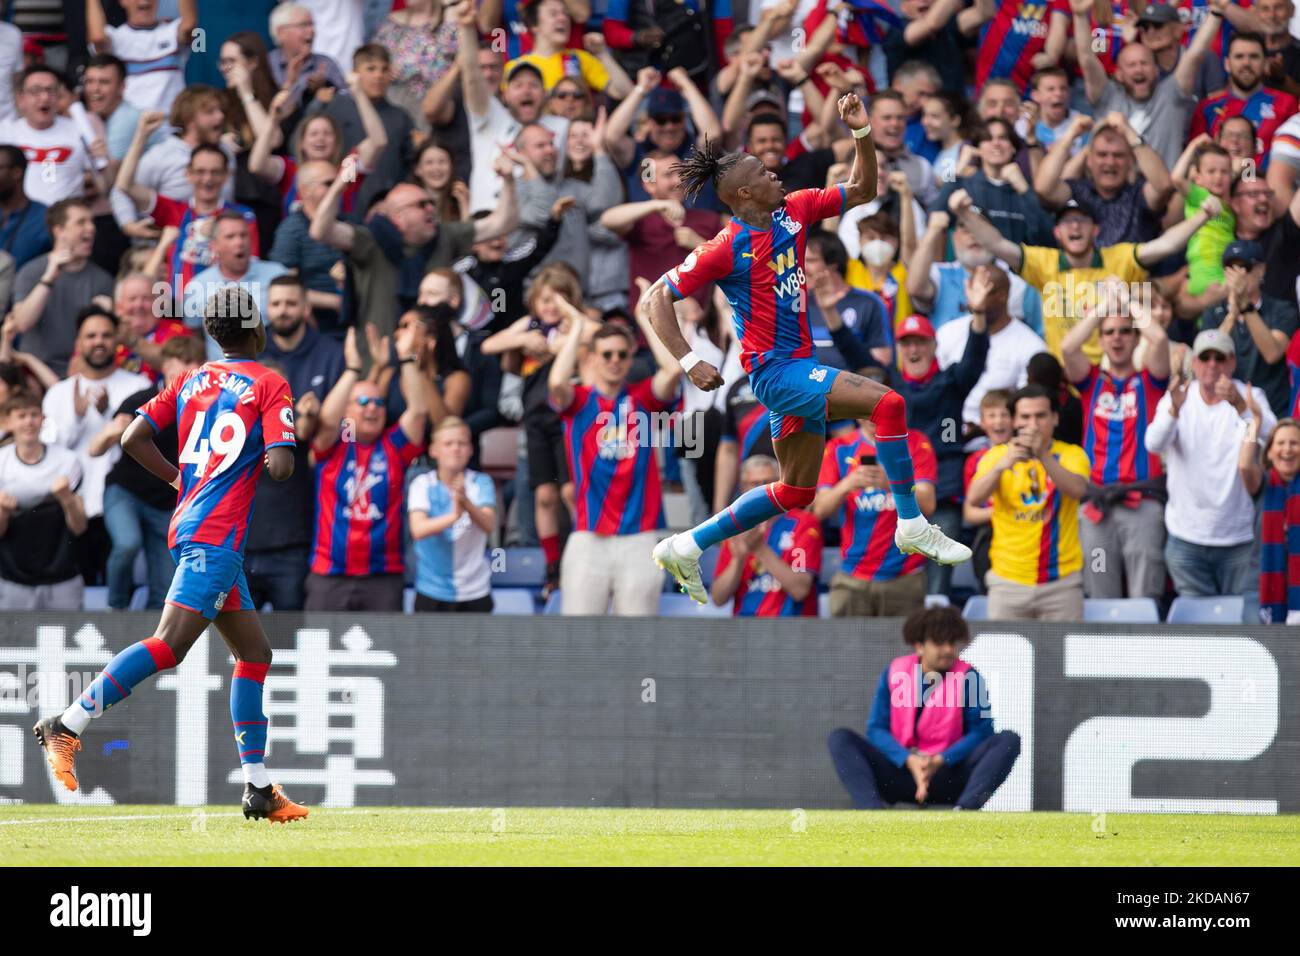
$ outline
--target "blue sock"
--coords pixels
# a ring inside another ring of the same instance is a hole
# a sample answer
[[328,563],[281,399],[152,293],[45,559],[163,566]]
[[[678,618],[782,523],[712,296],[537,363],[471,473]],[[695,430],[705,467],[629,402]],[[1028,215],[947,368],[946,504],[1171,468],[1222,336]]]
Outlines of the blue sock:
[[263,710],[263,692],[265,676],[270,664],[237,661],[231,683],[230,705],[235,738],[241,764],[263,764],[269,723]]
[[85,717],[75,713],[68,715],[72,721],[83,726],[86,718],[95,717],[127,697],[135,686],[153,674],[177,666],[172,650],[162,640],[152,637],[133,644],[117,654],[69,710],[78,707],[84,712]]
[[770,493],[770,485],[752,489],[742,495],[728,508],[702,523],[689,533],[699,548],[704,550],[726,539],[756,527],[764,521],[783,512]]
[[887,475],[899,518],[906,519],[921,517],[921,513],[916,502],[913,465],[906,436],[882,439],[878,436],[875,442],[878,460]]

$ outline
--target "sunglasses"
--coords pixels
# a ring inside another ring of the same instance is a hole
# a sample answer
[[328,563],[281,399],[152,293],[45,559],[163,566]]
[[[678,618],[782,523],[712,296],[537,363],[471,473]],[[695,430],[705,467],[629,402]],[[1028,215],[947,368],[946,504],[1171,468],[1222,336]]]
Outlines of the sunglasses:
[[679,112],[674,114],[660,114],[651,116],[652,121],[661,125],[670,125],[684,123],[684,115]]
[[584,94],[575,90],[566,90],[564,91],[556,91],[551,94],[553,99],[568,100],[581,100],[586,99]]
[[373,404],[381,408],[386,407],[386,399],[382,397],[360,396],[355,399],[357,405],[363,409]]
[[1135,331],[1130,327],[1115,327],[1107,329],[1101,330],[1101,337],[1121,336],[1126,337],[1132,335]]
[[628,350],[612,350],[608,351],[602,351],[598,353],[601,358],[607,361],[619,360],[618,361],[626,360],[630,354]]
[[1197,357],[1202,361],[1208,363],[1214,363],[1223,364],[1227,362],[1227,356],[1215,351],[1208,351]]
[[426,198],[415,202],[409,203],[401,209],[405,210],[417,208],[422,209],[433,208],[437,205],[434,200]]

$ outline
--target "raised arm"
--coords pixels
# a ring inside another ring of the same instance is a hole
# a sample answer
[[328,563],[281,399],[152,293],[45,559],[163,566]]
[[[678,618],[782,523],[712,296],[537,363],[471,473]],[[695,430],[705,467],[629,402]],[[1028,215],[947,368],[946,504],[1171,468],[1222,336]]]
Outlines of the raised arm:
[[661,73],[653,67],[645,67],[638,71],[636,83],[627,97],[623,99],[609,116],[604,132],[604,141],[609,154],[620,168],[626,169],[631,162],[635,152],[635,143],[629,133],[643,101],[661,82]]
[[725,133],[725,145],[729,148],[735,148],[744,139],[745,131],[746,101],[762,68],[766,62],[767,56],[764,52],[744,53],[738,57],[738,71],[736,81],[725,101],[722,122]]
[[1135,301],[1131,303],[1135,325],[1141,338],[1148,343],[1143,367],[1152,377],[1162,380],[1169,380],[1171,368],[1170,345],[1166,330],[1146,311],[1144,311],[1140,302]]
[[177,27],[177,38],[179,47],[185,47],[190,45],[199,22],[197,6],[197,0],[179,0],[178,7],[179,17]]
[[696,129],[697,137],[716,139],[722,135],[722,125],[716,113],[705,96],[691,79],[689,75],[683,67],[676,67],[668,71],[667,78],[681,93],[686,102]]
[[671,200],[647,200],[633,203],[623,203],[606,210],[601,216],[599,221],[602,226],[617,234],[624,235],[639,221],[649,215],[661,212],[674,226],[684,223],[684,209],[681,204]]
[[569,317],[569,327],[562,344],[551,365],[547,381],[549,400],[555,409],[566,409],[572,402],[574,393],[572,381],[577,365],[577,359],[586,320],[581,311],[568,302],[561,296],[557,296],[556,300]]
[[961,7],[961,0],[937,0],[923,16],[909,22],[903,33],[904,42],[908,47],[915,48],[922,45],[943,29]]
[[1092,368],[1091,362],[1083,352],[1084,345],[1090,340],[1102,321],[1102,311],[1095,308],[1087,308],[1082,319],[1071,328],[1061,341],[1061,349],[1064,369],[1069,383],[1074,386],[1083,381],[1088,375]]
[[319,205],[315,215],[310,219],[309,236],[315,241],[324,243],[342,252],[349,252],[352,248],[355,235],[355,227],[350,224],[337,221],[341,194],[348,184],[341,168]]
[[1173,226],[1156,239],[1138,246],[1136,250],[1136,258],[1142,266],[1149,268],[1168,256],[1186,248],[1187,244],[1194,233],[1221,212],[1221,204],[1215,196],[1209,195],[1203,201],[1200,210],[1193,216]]
[[985,23],[993,18],[997,10],[997,3],[993,0],[976,0],[972,4],[961,9],[957,14],[957,24],[960,31],[964,34],[969,35],[975,32]]
[[459,69],[465,107],[468,113],[474,117],[486,116],[492,94],[478,67],[479,36],[475,20],[474,4],[465,0],[457,9],[455,15],[458,31],[457,61]]
[[1070,0],[1075,47],[1077,61],[1084,78],[1086,95],[1090,104],[1095,105],[1099,101],[1108,81],[1107,73],[1092,49],[1091,22],[1091,15],[1094,5],[1093,0]]
[[87,42],[94,48],[97,53],[112,53],[112,43],[111,38],[107,33],[107,19],[100,0],[85,0],[85,17]]
[[906,287],[908,294],[914,305],[926,310],[933,305],[933,301],[937,292],[931,279],[930,272],[938,251],[943,248],[950,220],[949,214],[941,209],[929,214],[925,232],[916,245],[915,251],[908,261]]
[[1202,22],[1188,47],[1183,53],[1175,68],[1174,75],[1179,88],[1185,97],[1194,94],[1196,81],[1202,63],[1214,40],[1218,36],[1226,9],[1232,6],[1228,0],[1209,0],[1211,9]]
[[474,222],[474,242],[480,242],[490,240],[513,232],[519,226],[519,211],[514,174],[514,163],[506,153],[500,153],[493,164],[493,170],[503,181],[496,208],[488,216]]
[[399,331],[396,335],[394,342],[399,364],[399,389],[407,406],[399,420],[400,427],[407,440],[417,445],[423,443],[430,402],[430,392],[434,387],[432,382],[420,369],[417,353],[422,344],[424,331],[417,323]]
[[[841,97],[838,102],[841,119],[854,133],[855,153],[849,180],[845,185],[845,211],[876,199],[878,188],[878,175],[875,146],[870,135],[870,125],[866,109],[856,93],[850,92]],[[900,218],[911,218],[911,208],[903,207]]]
[[1018,273],[1023,264],[1023,257],[1020,245],[1006,239],[985,217],[975,210],[970,195],[963,189],[956,189],[949,198],[949,211],[972,235],[982,247],[992,253],[994,257],[1008,263]]
[[601,65],[607,73],[608,79],[603,92],[608,97],[613,100],[622,99],[629,94],[633,86],[632,81],[610,50],[602,32],[590,32],[583,35],[583,46],[586,52],[592,55]]
[[349,327],[345,335],[344,346],[344,370],[321,404],[319,412],[319,423],[313,441],[313,449],[319,452],[327,451],[338,441],[343,418],[353,386],[360,380],[362,363],[357,344],[355,327]]
[[135,134],[119,168],[115,186],[130,197],[137,210],[141,211],[152,207],[156,195],[154,189],[136,184],[135,179],[137,169],[147,141],[150,135],[162,126],[166,118],[161,112],[145,112],[140,114]]
[[1067,163],[1073,154],[1074,143],[1094,126],[1092,118],[1084,114],[1077,114],[1071,121],[1064,135],[1057,137],[1047,152],[1034,175],[1034,190],[1043,204],[1050,208],[1059,208],[1071,198],[1071,191],[1064,179],[1064,171]]
[[367,172],[373,170],[389,144],[386,129],[371,99],[362,92],[359,85],[359,75],[354,71],[348,74],[347,80],[365,135],[356,148],[360,167]]
[[1170,174],[1171,185],[1184,197],[1188,194],[1191,184],[1188,177],[1191,164],[1198,150],[1204,145],[1213,142],[1212,137],[1207,133],[1201,133],[1189,141],[1176,162]]
[[458,59],[429,89],[421,105],[421,111],[425,120],[435,128],[444,126],[451,121],[455,110],[455,102],[453,92],[460,83],[460,63]]

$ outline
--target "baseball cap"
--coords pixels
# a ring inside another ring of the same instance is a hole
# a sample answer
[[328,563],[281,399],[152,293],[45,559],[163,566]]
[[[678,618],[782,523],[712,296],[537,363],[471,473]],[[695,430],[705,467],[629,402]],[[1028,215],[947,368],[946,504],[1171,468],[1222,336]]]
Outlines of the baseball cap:
[[679,91],[660,87],[652,91],[647,101],[647,113],[652,116],[668,114],[680,114],[685,112],[686,104],[683,96]]
[[779,96],[768,89],[759,89],[750,93],[745,102],[745,111],[751,111],[758,105],[766,103],[776,108],[778,112],[784,111],[784,104]]
[[1235,357],[1235,346],[1231,336],[1219,329],[1207,329],[1200,332],[1195,338],[1192,351],[1193,357],[1200,358],[1207,352],[1218,352],[1228,357]]
[[1056,213],[1054,221],[1058,222],[1068,214],[1074,212],[1081,213],[1096,222],[1098,218],[1090,205],[1081,202],[1074,198],[1070,198]]
[[1222,262],[1224,266],[1236,263],[1245,265],[1249,267],[1265,261],[1264,251],[1259,242],[1252,240],[1234,240],[1225,247],[1222,257]]
[[898,341],[909,336],[936,339],[935,331],[930,321],[925,316],[914,314],[905,319],[897,329],[895,337]]
[[1181,19],[1177,10],[1172,6],[1166,3],[1154,3],[1148,5],[1144,13],[1137,18],[1136,24],[1140,25],[1144,23],[1163,24],[1180,22]]
[[544,78],[539,67],[533,63],[526,60],[519,60],[510,65],[503,79],[503,83],[508,83],[523,71],[530,71],[536,75],[544,84]]

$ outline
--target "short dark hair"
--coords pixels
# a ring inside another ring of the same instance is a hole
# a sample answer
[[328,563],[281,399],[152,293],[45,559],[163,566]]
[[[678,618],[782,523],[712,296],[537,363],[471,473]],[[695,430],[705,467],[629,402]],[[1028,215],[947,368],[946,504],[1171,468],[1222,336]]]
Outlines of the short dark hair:
[[937,643],[945,641],[962,642],[969,643],[971,636],[967,623],[958,609],[952,606],[925,608],[915,612],[906,619],[903,626],[903,638],[905,643],[915,646],[929,640]]
[[892,88],[879,91],[871,96],[869,109],[874,107],[878,102],[888,101],[892,101],[905,108],[906,108],[906,102],[902,94]]
[[992,127],[999,126],[1003,128],[1008,139],[1017,153],[1023,148],[1023,141],[1016,132],[1013,124],[999,117],[995,117],[977,125],[973,131],[971,137],[972,145],[977,147],[992,138]]
[[1068,85],[1069,77],[1067,72],[1064,68],[1058,67],[1049,67],[1039,70],[1033,73],[1030,80],[1030,88],[1035,91],[1044,79],[1051,77],[1056,77],[1064,80]]
[[231,285],[219,289],[209,297],[204,307],[204,327],[208,334],[223,348],[236,345],[252,335],[256,324],[248,325],[244,321],[250,317],[260,319],[260,310],[256,299],[245,289],[238,285]]
[[215,144],[211,143],[200,143],[192,149],[190,156],[187,162],[187,167],[192,167],[196,158],[203,153],[212,153],[220,157],[223,168],[229,169],[229,160],[224,150]]
[[1008,409],[1014,418],[1019,400],[1044,398],[1048,400],[1052,412],[1059,413],[1059,405],[1057,397],[1042,385],[1031,383],[1013,392],[1007,402]]
[[73,196],[57,201],[48,208],[45,215],[47,230],[51,232],[57,227],[61,227],[67,222],[69,211],[73,208],[81,208],[90,211],[90,206],[83,198]]
[[91,304],[82,308],[77,314],[76,321],[76,329],[79,336],[84,324],[93,318],[98,317],[108,319],[115,329],[119,326],[119,319],[111,310],[95,304]]
[[1233,44],[1240,42],[1247,42],[1254,43],[1260,47],[1263,52],[1267,55],[1267,45],[1264,37],[1260,33],[1245,31],[1240,32],[1234,32],[1227,45],[1224,51],[1224,57],[1230,56]]
[[27,157],[23,150],[18,147],[11,144],[0,144],[0,155],[6,156],[10,161],[20,172],[25,174],[28,163]]
[[387,65],[391,64],[391,56],[389,52],[383,45],[371,42],[357,48],[352,57],[353,66],[355,67],[366,61],[379,61]]
[[0,407],[0,416],[7,416],[16,411],[27,408],[43,409],[42,400],[35,393],[25,388],[19,388],[14,390]]
[[246,228],[251,228],[252,225],[244,215],[236,210],[232,209],[222,209],[215,218],[213,229],[214,237],[222,222],[235,222]]
[[776,125],[781,127],[784,136],[788,136],[788,126],[784,118],[775,112],[765,112],[757,115],[750,120],[746,134],[747,139],[755,127],[765,125]]
[[597,342],[603,339],[613,337],[622,337],[627,341],[631,350],[635,350],[635,342],[630,330],[622,326],[620,322],[607,322],[599,327],[592,336],[592,343],[593,349]]
[[20,91],[25,90],[26,82],[31,76],[42,73],[52,75],[60,85],[67,86],[66,78],[61,72],[45,64],[38,63],[27,67],[22,70],[14,87]]
[[110,53],[97,53],[90,57],[86,63],[84,69],[99,68],[112,68],[118,72],[119,81],[125,82],[127,72],[125,63],[119,58]]
[[846,248],[836,234],[818,228],[808,236],[807,243],[809,248],[814,248],[825,263],[843,277],[847,270],[849,260]]
[[284,273],[273,278],[268,285],[268,289],[278,287],[291,286],[305,290],[305,284],[296,272]]

